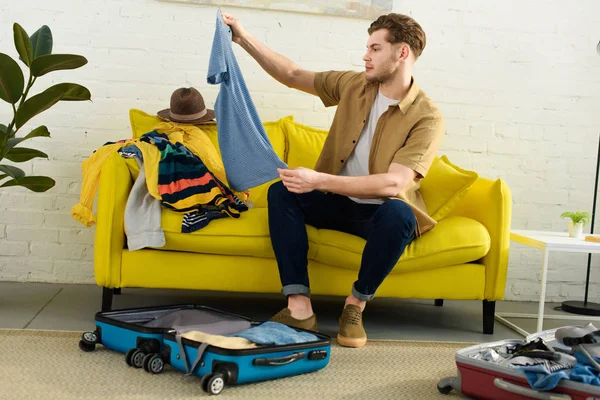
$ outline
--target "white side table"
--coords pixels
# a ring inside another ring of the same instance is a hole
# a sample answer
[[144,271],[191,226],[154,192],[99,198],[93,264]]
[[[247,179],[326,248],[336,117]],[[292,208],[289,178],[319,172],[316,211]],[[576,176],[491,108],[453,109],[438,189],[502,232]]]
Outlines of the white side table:
[[[567,233],[559,232],[529,231],[527,230],[511,230],[511,241],[529,246],[543,251],[542,272],[538,314],[508,313],[495,313],[495,319],[527,337],[530,333],[526,331],[507,320],[504,318],[522,318],[533,319],[537,318],[537,322],[536,333],[543,330],[544,311],[549,252],[600,253],[600,243],[585,241],[583,238],[579,239],[569,237]],[[586,315],[579,316],[574,314],[572,315],[546,315],[547,318],[563,320],[589,320],[600,321],[600,317],[591,317]]]

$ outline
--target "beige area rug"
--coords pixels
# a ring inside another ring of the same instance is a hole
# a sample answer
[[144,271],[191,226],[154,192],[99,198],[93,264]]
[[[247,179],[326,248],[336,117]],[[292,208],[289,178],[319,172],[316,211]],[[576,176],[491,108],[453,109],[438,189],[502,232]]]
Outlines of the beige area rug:
[[[94,352],[86,353],[77,348],[81,332],[25,330],[0,330],[0,399],[83,399],[87,400],[98,399],[196,399],[209,396],[201,389],[199,377],[187,377],[168,366],[158,376],[127,366],[123,354],[111,351],[98,344]],[[363,349],[349,349],[333,344],[330,365],[314,373],[253,384],[227,387],[216,399],[352,399],[458,399],[457,393],[446,396],[438,393],[436,386],[439,378],[456,375],[455,352],[472,344],[467,343],[389,341],[370,341]]]

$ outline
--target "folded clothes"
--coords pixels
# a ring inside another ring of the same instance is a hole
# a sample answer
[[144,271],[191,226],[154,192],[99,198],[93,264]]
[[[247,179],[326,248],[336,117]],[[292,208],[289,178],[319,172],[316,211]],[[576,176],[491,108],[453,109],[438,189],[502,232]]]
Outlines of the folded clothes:
[[317,336],[306,332],[299,332],[288,326],[277,322],[268,321],[259,325],[232,335],[230,336],[242,337],[260,345],[281,345],[302,343],[314,341],[318,340]]
[[181,335],[181,337],[191,340],[222,348],[231,349],[248,349],[257,348],[258,346],[247,339],[240,337],[231,337],[219,335],[212,335],[198,331],[190,331]]

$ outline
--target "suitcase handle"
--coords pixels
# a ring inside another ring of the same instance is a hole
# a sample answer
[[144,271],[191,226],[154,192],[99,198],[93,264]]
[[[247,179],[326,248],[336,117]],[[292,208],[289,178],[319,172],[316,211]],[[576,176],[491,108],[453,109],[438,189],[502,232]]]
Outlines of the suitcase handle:
[[498,388],[505,391],[519,395],[522,395],[531,398],[545,400],[571,400],[571,395],[550,393],[546,392],[542,392],[532,389],[518,385],[507,382],[499,378],[494,378],[494,385]]
[[253,365],[260,366],[281,366],[290,364],[294,362],[302,359],[306,357],[306,352],[301,352],[299,353],[294,353],[290,355],[284,357],[276,358],[258,358],[253,360]]

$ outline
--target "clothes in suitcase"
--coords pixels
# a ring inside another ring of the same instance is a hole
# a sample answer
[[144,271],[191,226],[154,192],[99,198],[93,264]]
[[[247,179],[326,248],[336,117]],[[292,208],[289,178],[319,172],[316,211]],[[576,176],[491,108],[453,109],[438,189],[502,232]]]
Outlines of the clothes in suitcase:
[[[493,400],[497,399],[506,400],[536,399],[557,400],[600,400],[600,387],[597,379],[600,375],[600,369],[591,365],[597,355],[590,357],[591,361],[587,361],[583,353],[589,353],[586,349],[581,347],[581,343],[596,343],[590,334],[586,339],[563,336],[560,332],[575,332],[579,327],[564,327],[533,334],[522,340],[506,340],[476,345],[459,350],[455,355],[458,376],[442,379],[438,384],[438,389],[441,393],[448,394],[453,390],[471,399]],[[543,390],[534,385],[546,386],[548,390]],[[586,363],[585,368],[581,369],[581,363]],[[589,384],[584,382],[595,382],[597,385]],[[544,371],[537,374],[531,371]],[[600,338],[600,333],[595,336]]]
[[327,366],[330,358],[331,340],[329,336],[315,332],[301,330],[273,322],[254,322],[246,317],[198,305],[179,305],[163,307],[151,307],[100,312],[95,315],[96,329],[92,332],[84,332],[78,346],[85,351],[93,351],[97,343],[124,354],[127,365],[156,374],[161,373],[167,363],[177,370],[200,377],[201,388],[211,394],[219,394],[227,385],[240,384],[279,378],[317,371]]

